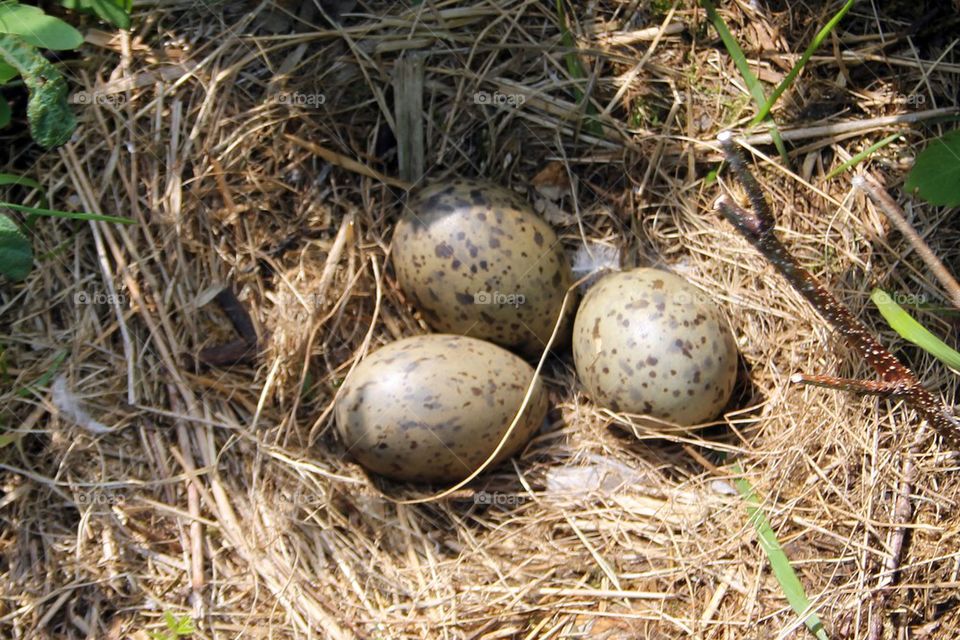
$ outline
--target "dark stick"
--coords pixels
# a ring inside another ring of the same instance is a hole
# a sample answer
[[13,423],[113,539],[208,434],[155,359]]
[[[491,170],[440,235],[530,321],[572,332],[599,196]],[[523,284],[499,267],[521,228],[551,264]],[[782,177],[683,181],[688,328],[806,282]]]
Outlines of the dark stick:
[[743,156],[727,131],[717,137],[721,147],[731,167],[746,190],[754,209],[754,213],[748,213],[725,196],[718,197],[715,206],[734,227],[765,256],[768,260],[818,312],[826,320],[835,328],[853,349],[876,370],[883,382],[854,381],[823,376],[802,376],[795,381],[842,390],[879,395],[903,400],[924,417],[945,438],[954,446],[960,447],[960,423],[943,404],[923,388],[912,371],[903,365],[879,343],[845,306],[836,300],[817,279],[799,264],[777,237],[774,230],[775,220],[759,186],[747,167]]
[[894,225],[911,244],[943,287],[956,308],[960,310],[960,284],[947,269],[941,260],[937,257],[919,234],[906,219],[903,211],[881,185],[869,173],[862,176],[855,176],[851,181],[853,186],[864,191],[869,197],[887,216]]
[[207,366],[218,367],[240,364],[248,364],[254,362],[257,351],[257,345],[242,338],[238,338],[229,342],[208,347],[201,349],[197,356],[197,361]]
[[208,366],[219,367],[254,362],[259,350],[258,340],[255,328],[249,313],[233,292],[232,288],[228,285],[215,296],[215,300],[227,316],[235,330],[241,337],[222,344],[215,345],[201,349],[196,358],[196,362]]
[[910,387],[901,381],[891,382],[850,379],[831,376],[801,374],[797,373],[791,376],[791,382],[850,392],[863,395],[874,395],[898,398],[903,398]]
[[884,563],[886,574],[881,576],[873,593],[873,606],[877,611],[871,619],[868,640],[880,640],[883,632],[883,618],[880,612],[885,609],[894,584],[897,580],[909,532],[908,526],[913,516],[912,500],[911,496],[917,479],[918,470],[915,461],[925,434],[925,425],[921,425],[917,432],[904,460],[901,474],[902,478],[894,506],[892,521],[898,524],[889,537],[889,553]]
[[257,335],[250,315],[236,296],[231,286],[229,284],[215,296],[215,300],[227,316],[237,332],[243,339],[250,343],[256,343],[257,339]]

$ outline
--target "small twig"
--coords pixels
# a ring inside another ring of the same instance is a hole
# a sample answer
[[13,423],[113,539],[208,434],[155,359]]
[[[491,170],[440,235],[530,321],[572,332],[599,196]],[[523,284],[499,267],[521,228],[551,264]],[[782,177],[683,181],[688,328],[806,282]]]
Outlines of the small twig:
[[257,345],[242,338],[238,338],[229,342],[208,347],[201,349],[197,355],[197,361],[205,366],[220,367],[238,364],[250,364],[254,361],[257,354]]
[[[779,131],[783,141],[795,141],[813,138],[826,138],[847,133],[861,133],[900,124],[911,124],[926,120],[954,116],[960,112],[955,106],[917,112],[859,120],[785,130]],[[744,141],[751,146],[768,145],[773,142],[771,134],[766,133],[749,136]]]
[[869,174],[861,176],[855,176],[851,182],[854,187],[863,190],[878,207],[883,211],[898,230],[910,243],[917,252],[946,291],[954,306],[960,310],[960,284],[946,268],[942,262],[932,251],[924,240],[906,219],[903,211],[877,180]]
[[228,285],[215,296],[215,300],[228,318],[235,330],[241,337],[222,344],[215,345],[201,349],[197,356],[197,360],[204,365],[218,367],[236,364],[244,364],[253,362],[258,352],[258,340],[256,331],[249,313],[233,292],[232,288]]
[[[898,525],[891,533],[889,539],[889,553],[884,563],[885,572],[881,576],[875,589],[877,609],[882,611],[890,594],[890,588],[897,580],[908,533],[908,525],[913,519],[913,505],[911,497],[917,476],[916,457],[926,433],[925,425],[921,425],[904,459],[902,470],[902,478],[894,507],[893,520]],[[868,640],[879,640],[883,630],[883,617],[878,614],[872,617]]]
[[728,132],[724,132],[717,138],[729,163],[746,190],[753,205],[754,213],[748,213],[725,196],[718,198],[715,205],[739,232],[758,249],[807,300],[877,372],[882,380],[881,384],[833,378],[826,376],[800,376],[797,381],[841,390],[875,394],[903,400],[929,421],[940,434],[955,446],[960,446],[960,423],[942,403],[922,387],[915,375],[878,342],[847,308],[833,297],[817,279],[799,264],[777,237],[774,229],[775,221],[760,187],[750,172],[742,155]]
[[237,333],[245,340],[250,343],[256,343],[257,339],[257,334],[250,316],[246,309],[236,296],[231,286],[228,285],[215,296],[215,300],[227,316]]
[[285,139],[309,151],[315,155],[332,164],[341,167],[346,170],[401,189],[408,189],[412,187],[411,183],[385,175],[352,158],[340,154],[314,143],[297,137],[291,134],[285,134]]
[[791,382],[850,392],[863,395],[874,395],[898,398],[904,397],[909,388],[901,381],[877,381],[850,379],[823,375],[812,375],[796,373],[791,376]]
[[[204,538],[201,523],[200,494],[202,489],[192,451],[190,436],[185,421],[178,419],[175,424],[180,452],[171,447],[171,452],[183,468],[188,477],[187,484],[188,511],[190,516],[189,533],[190,542],[189,553],[191,576],[191,599],[196,617],[201,615],[204,609],[203,589],[205,584],[204,565]],[[169,396],[172,407],[177,415],[184,415],[184,406],[173,387],[168,385]]]

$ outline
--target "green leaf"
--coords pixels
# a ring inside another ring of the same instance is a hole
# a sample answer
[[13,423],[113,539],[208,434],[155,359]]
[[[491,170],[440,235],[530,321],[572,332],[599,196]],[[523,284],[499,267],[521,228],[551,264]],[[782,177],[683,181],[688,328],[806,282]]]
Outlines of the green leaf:
[[93,8],[96,14],[105,21],[121,29],[130,29],[130,16],[125,12],[112,4],[108,2],[95,2]]
[[[32,137],[39,144],[48,149],[58,146],[69,140],[76,126],[76,120],[67,101],[67,83],[57,69],[33,46],[18,36],[0,32],[0,57],[8,64],[16,68],[22,76],[29,91],[27,114]],[[0,4],[0,8],[8,6]]]
[[15,68],[9,65],[4,62],[0,61],[0,85],[6,84],[8,82],[19,75],[19,71]]
[[947,133],[931,142],[918,156],[905,184],[905,189],[910,192],[918,189],[921,198],[934,205],[960,206],[960,128]]
[[122,224],[136,224],[135,220],[128,218],[107,215],[82,212],[70,212],[33,207],[4,202],[0,202],[0,207],[6,207],[18,211],[39,215],[90,221],[98,221]]
[[128,12],[116,4],[111,0],[91,0],[90,5],[97,16],[109,23],[121,29],[128,29],[130,26],[130,18]]
[[45,14],[42,9],[36,7],[14,3],[0,4],[0,33],[12,34],[19,36],[28,43],[41,48],[55,50],[70,50],[78,48],[83,42],[83,36],[78,30],[58,18]]
[[168,611],[164,611],[164,616],[165,622],[169,630],[175,631],[177,627],[177,619],[172,613]]
[[900,336],[923,349],[952,368],[960,371],[960,353],[951,348],[921,325],[905,311],[883,290],[878,288],[873,290],[871,299],[887,322]]
[[164,616],[165,622],[168,628],[176,637],[189,635],[195,632],[193,620],[188,616],[177,617],[168,611],[164,611]]
[[744,53],[733,35],[729,30],[721,16],[717,12],[712,0],[700,0],[706,11],[708,20],[712,23],[720,38],[736,66],[753,98],[758,105],[762,105],[767,101],[761,84],[751,69]]
[[179,636],[184,636],[189,635],[195,632],[195,627],[192,619],[184,615],[179,621],[175,633]]
[[22,281],[28,276],[33,264],[33,256],[32,247],[29,240],[22,232],[13,220],[4,214],[0,214],[0,273],[13,281]]
[[130,24],[129,12],[132,8],[132,1],[126,0],[60,0],[62,6],[69,9],[93,13],[103,20],[120,28],[129,28]]
[[9,104],[4,96],[0,95],[0,128],[4,128],[10,123],[11,119],[11,112]]
[[804,617],[804,623],[818,640],[827,640],[828,636],[816,613],[806,613],[812,608],[803,586],[792,567],[774,531],[762,509],[761,500],[752,486],[743,475],[743,470],[739,463],[733,463],[732,470],[736,474],[734,481],[738,491],[745,502],[749,521],[755,528],[760,544],[770,563],[775,577],[780,585],[788,602],[797,614]]

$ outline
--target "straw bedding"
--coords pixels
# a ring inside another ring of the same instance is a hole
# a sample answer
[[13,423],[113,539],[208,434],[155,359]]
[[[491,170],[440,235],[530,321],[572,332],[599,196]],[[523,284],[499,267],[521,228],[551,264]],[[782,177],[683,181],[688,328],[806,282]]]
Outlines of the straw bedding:
[[[44,218],[33,235],[39,266],[24,284],[0,286],[4,343],[3,424],[20,437],[0,451],[0,634],[15,638],[146,638],[165,631],[164,613],[192,619],[201,638],[751,638],[802,637],[805,632],[773,577],[726,463],[738,459],[831,637],[952,638],[959,632],[956,456],[932,436],[917,444],[911,518],[898,573],[889,565],[904,464],[919,425],[910,411],[889,402],[789,384],[796,371],[868,378],[872,373],[807,304],[710,206],[719,193],[742,194],[717,167],[716,133],[746,124],[753,111],[735,67],[700,10],[687,3],[599,2],[566,7],[584,78],[570,74],[554,2],[319,3],[323,9],[297,3],[203,4],[175,1],[138,4],[132,34],[90,30],[83,58],[67,63],[73,86],[112,97],[77,109],[82,124],[72,143],[48,155],[6,153],[8,171],[35,164],[57,207],[129,216],[138,224],[127,227]],[[520,455],[445,499],[401,505],[441,489],[398,485],[367,476],[345,453],[331,426],[331,405],[341,381],[364,352],[428,328],[396,287],[388,250],[404,191],[398,167],[394,76],[403,59],[423,55],[422,118],[426,177],[483,176],[525,194],[555,226],[571,256],[586,242],[617,250],[625,265],[655,265],[681,274],[722,306],[742,354],[740,381],[726,416],[701,432],[656,429],[593,404],[580,392],[568,351],[547,357],[544,373],[553,406],[548,423]],[[756,146],[755,169],[776,207],[781,235],[794,254],[940,396],[953,401],[958,376],[887,329],[867,298],[875,284],[943,308],[941,291],[913,250],[843,175],[824,180],[826,172],[894,130],[879,127],[794,141],[788,173],[769,144]],[[774,110],[784,130],[956,105],[958,69],[947,18],[931,3],[859,3]],[[840,2],[804,5],[728,3],[722,13],[763,80],[776,83]],[[935,253],[958,271],[960,228],[951,213],[899,194],[908,161],[940,127],[923,121],[903,128],[903,138],[871,157],[866,166],[890,185]],[[261,350],[255,358],[233,366],[202,366],[197,354],[239,337],[214,296],[229,287],[253,319]],[[956,346],[956,314],[918,312],[924,324]],[[586,125],[576,92],[589,92],[600,127]]]

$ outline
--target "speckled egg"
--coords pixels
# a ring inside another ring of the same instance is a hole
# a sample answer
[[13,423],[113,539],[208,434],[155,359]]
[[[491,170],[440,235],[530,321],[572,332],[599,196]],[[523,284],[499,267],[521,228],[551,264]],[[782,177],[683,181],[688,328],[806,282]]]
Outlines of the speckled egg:
[[586,293],[578,311],[573,328],[573,351],[577,373],[584,387],[594,401],[615,411],[647,415],[685,426],[695,425],[715,418],[729,401],[737,375],[737,350],[732,334],[716,306],[684,279],[662,270],[640,268],[605,276]]
[[[430,185],[411,195],[394,235],[393,260],[399,285],[434,330],[478,337],[530,355],[540,354],[547,343],[560,312],[565,293],[571,282],[570,268],[556,234],[518,194],[489,183],[470,179],[457,179]],[[572,299],[564,315],[564,322],[555,345],[560,346],[567,341],[573,306]]]
[[[463,479],[480,466],[495,449],[521,405],[534,369],[519,357],[491,343],[460,335],[432,334],[403,339],[384,346],[363,360],[349,376],[335,405],[335,421],[347,450],[368,470],[397,480],[452,483]],[[538,379],[525,412],[495,462],[501,462],[522,447],[543,422],[548,407],[546,390]]]

